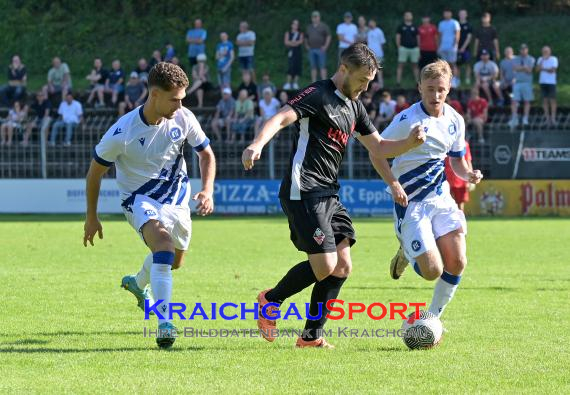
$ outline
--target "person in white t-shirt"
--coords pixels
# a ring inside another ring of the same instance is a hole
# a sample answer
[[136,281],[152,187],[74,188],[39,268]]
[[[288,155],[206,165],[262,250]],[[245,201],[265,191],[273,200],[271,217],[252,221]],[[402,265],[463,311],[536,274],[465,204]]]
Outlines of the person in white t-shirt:
[[389,124],[392,120],[395,114],[396,105],[397,105],[396,101],[392,99],[390,92],[386,91],[382,93],[382,100],[379,105],[378,114],[374,122],[375,127],[379,130],[381,130]]
[[75,100],[71,92],[68,92],[65,100],[61,102],[58,111],[58,113],[62,118],[54,122],[50,136],[49,145],[51,146],[55,146],[58,133],[62,128],[66,129],[63,146],[68,148],[71,144],[71,140],[75,129],[81,123],[82,119],[83,111],[81,103]]
[[255,137],[260,132],[265,122],[275,115],[279,110],[281,106],[280,102],[274,97],[273,90],[267,86],[262,92],[262,100],[260,100],[258,104],[260,113],[260,115],[257,119],[255,125]]
[[[378,27],[376,22],[374,19],[370,19],[368,24],[369,28],[367,35],[367,40],[368,46],[374,53],[377,59],[378,63],[382,65],[383,61],[384,54],[383,50],[383,46],[386,42],[385,36],[383,31]],[[383,90],[383,75],[382,68],[379,68],[376,77],[379,84],[379,88]]]
[[549,126],[557,126],[556,115],[557,111],[556,90],[558,61],[557,57],[551,54],[551,48],[545,45],[542,49],[542,55],[538,60],[536,66],[536,71],[539,72],[539,84],[540,84],[543,101],[543,106],[545,117],[545,123]]
[[353,17],[349,11],[344,14],[344,22],[338,25],[336,31],[339,43],[339,52],[338,54],[340,60],[341,52],[355,42],[358,34],[358,29],[356,25],[352,23]]

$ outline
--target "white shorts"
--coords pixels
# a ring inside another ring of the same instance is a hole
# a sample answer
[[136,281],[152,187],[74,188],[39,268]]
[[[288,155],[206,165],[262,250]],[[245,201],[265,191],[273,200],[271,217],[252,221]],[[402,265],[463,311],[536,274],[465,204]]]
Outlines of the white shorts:
[[443,194],[420,202],[409,202],[408,206],[404,210],[396,208],[394,212],[396,234],[402,245],[406,258],[411,262],[417,257],[429,250],[437,248],[436,240],[442,236],[458,229],[463,229],[463,233],[467,234],[467,229],[465,217],[449,193],[445,192]]
[[142,226],[150,220],[158,220],[166,228],[173,240],[175,248],[181,250],[187,250],[190,244],[192,227],[191,226],[190,208],[187,206],[181,206],[166,204],[164,205],[149,197],[144,195],[136,195],[134,202],[131,206],[132,212],[123,209],[125,215],[128,222],[137,232],[144,241],[141,230]]

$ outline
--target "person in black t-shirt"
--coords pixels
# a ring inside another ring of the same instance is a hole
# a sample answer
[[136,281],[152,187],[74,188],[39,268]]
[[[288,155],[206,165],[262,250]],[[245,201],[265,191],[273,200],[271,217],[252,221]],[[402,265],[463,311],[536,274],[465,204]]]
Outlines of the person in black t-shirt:
[[26,66],[21,61],[19,55],[14,55],[10,64],[7,69],[7,76],[8,84],[0,88],[0,100],[2,105],[7,106],[11,106],[16,101],[22,101],[25,97],[26,93],[27,75]]
[[411,62],[415,81],[417,81],[419,75],[418,62],[420,57],[419,40],[419,32],[417,27],[413,23],[413,13],[408,11],[404,13],[404,22],[398,26],[396,37],[396,44],[398,49],[398,53],[397,84],[400,87],[403,68],[406,62]]
[[458,12],[460,27],[460,37],[458,45],[457,74],[457,78],[461,78],[460,74],[461,66],[465,66],[466,82],[467,86],[471,84],[471,67],[470,62],[471,58],[470,47],[473,34],[473,30],[471,24],[467,21],[468,14],[466,10],[463,9]]
[[491,15],[489,12],[485,12],[481,18],[481,26],[475,33],[475,37],[474,52],[477,56],[477,60],[480,60],[482,50],[484,49],[488,51],[490,55],[490,59],[498,63],[500,59],[500,53],[499,42],[496,28],[491,25]]
[[359,96],[374,79],[379,66],[373,52],[363,43],[352,44],[342,52],[339,69],[331,79],[318,81],[303,89],[295,96],[273,117],[266,122],[259,135],[243,152],[242,162],[246,170],[253,168],[254,162],[260,159],[262,149],[275,135],[279,130],[295,122],[296,130],[290,160],[289,169],[282,182],[279,194],[281,205],[288,218],[291,240],[298,250],[306,252],[308,259],[294,266],[279,282],[274,288],[263,291],[257,296],[261,313],[258,320],[261,335],[270,342],[275,339],[276,323],[271,318],[284,300],[314,283],[309,311],[312,317],[321,316],[314,320],[308,319],[302,336],[297,340],[296,347],[315,347],[332,348],[321,335],[328,312],[326,302],[337,297],[341,287],[351,271],[350,247],[355,243],[356,237],[352,222],[346,210],[339,200],[338,172],[350,137],[355,137],[366,147],[372,159],[388,157],[402,153],[425,142],[425,135],[418,125],[413,129],[407,139],[396,141],[382,139],[369,118]]
[[35,115],[35,118],[31,121],[27,123],[25,132],[21,144],[26,147],[29,143],[29,139],[33,129],[36,128],[39,130],[41,138],[47,138],[47,132],[49,129],[51,119],[50,114],[52,108],[51,103],[47,98],[44,92],[40,90],[36,95],[36,99],[31,106],[32,111]]
[[93,68],[90,74],[86,76],[86,79],[90,81],[91,89],[89,96],[87,100],[87,104],[91,105],[91,103],[97,94],[98,102],[96,106],[104,107],[104,94],[103,89],[109,73],[103,66],[101,58],[95,58]]

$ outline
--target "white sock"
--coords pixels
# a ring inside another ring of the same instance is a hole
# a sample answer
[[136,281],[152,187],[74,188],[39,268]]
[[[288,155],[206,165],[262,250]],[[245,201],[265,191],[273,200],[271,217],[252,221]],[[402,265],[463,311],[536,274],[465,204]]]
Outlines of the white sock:
[[137,285],[140,289],[144,290],[148,284],[150,280],[150,275],[151,267],[153,263],[153,254],[151,253],[147,255],[140,270],[135,277]]
[[453,275],[444,271],[441,277],[437,280],[431,304],[428,310],[440,318],[448,303],[450,302],[454,295],[461,279],[461,275]]
[[[172,288],[173,283],[171,266],[175,254],[166,252],[154,253],[153,260],[154,262],[150,271],[150,280],[155,301],[162,300],[164,301],[156,307],[164,318],[162,319],[158,319],[158,323],[160,324],[171,321],[168,316],[169,310],[169,303],[171,302]],[[165,259],[164,254],[171,254],[171,259]]]

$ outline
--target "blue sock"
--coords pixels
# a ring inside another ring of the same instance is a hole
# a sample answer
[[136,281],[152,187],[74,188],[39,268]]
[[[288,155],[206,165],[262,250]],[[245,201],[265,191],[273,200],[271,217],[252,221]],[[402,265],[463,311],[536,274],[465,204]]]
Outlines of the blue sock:
[[420,270],[419,266],[417,262],[414,262],[413,267],[415,272],[421,277],[423,277]]
[[454,295],[461,279],[461,275],[453,275],[443,270],[443,273],[437,281],[429,310],[431,312],[439,317],[441,316],[446,306],[450,302]]

